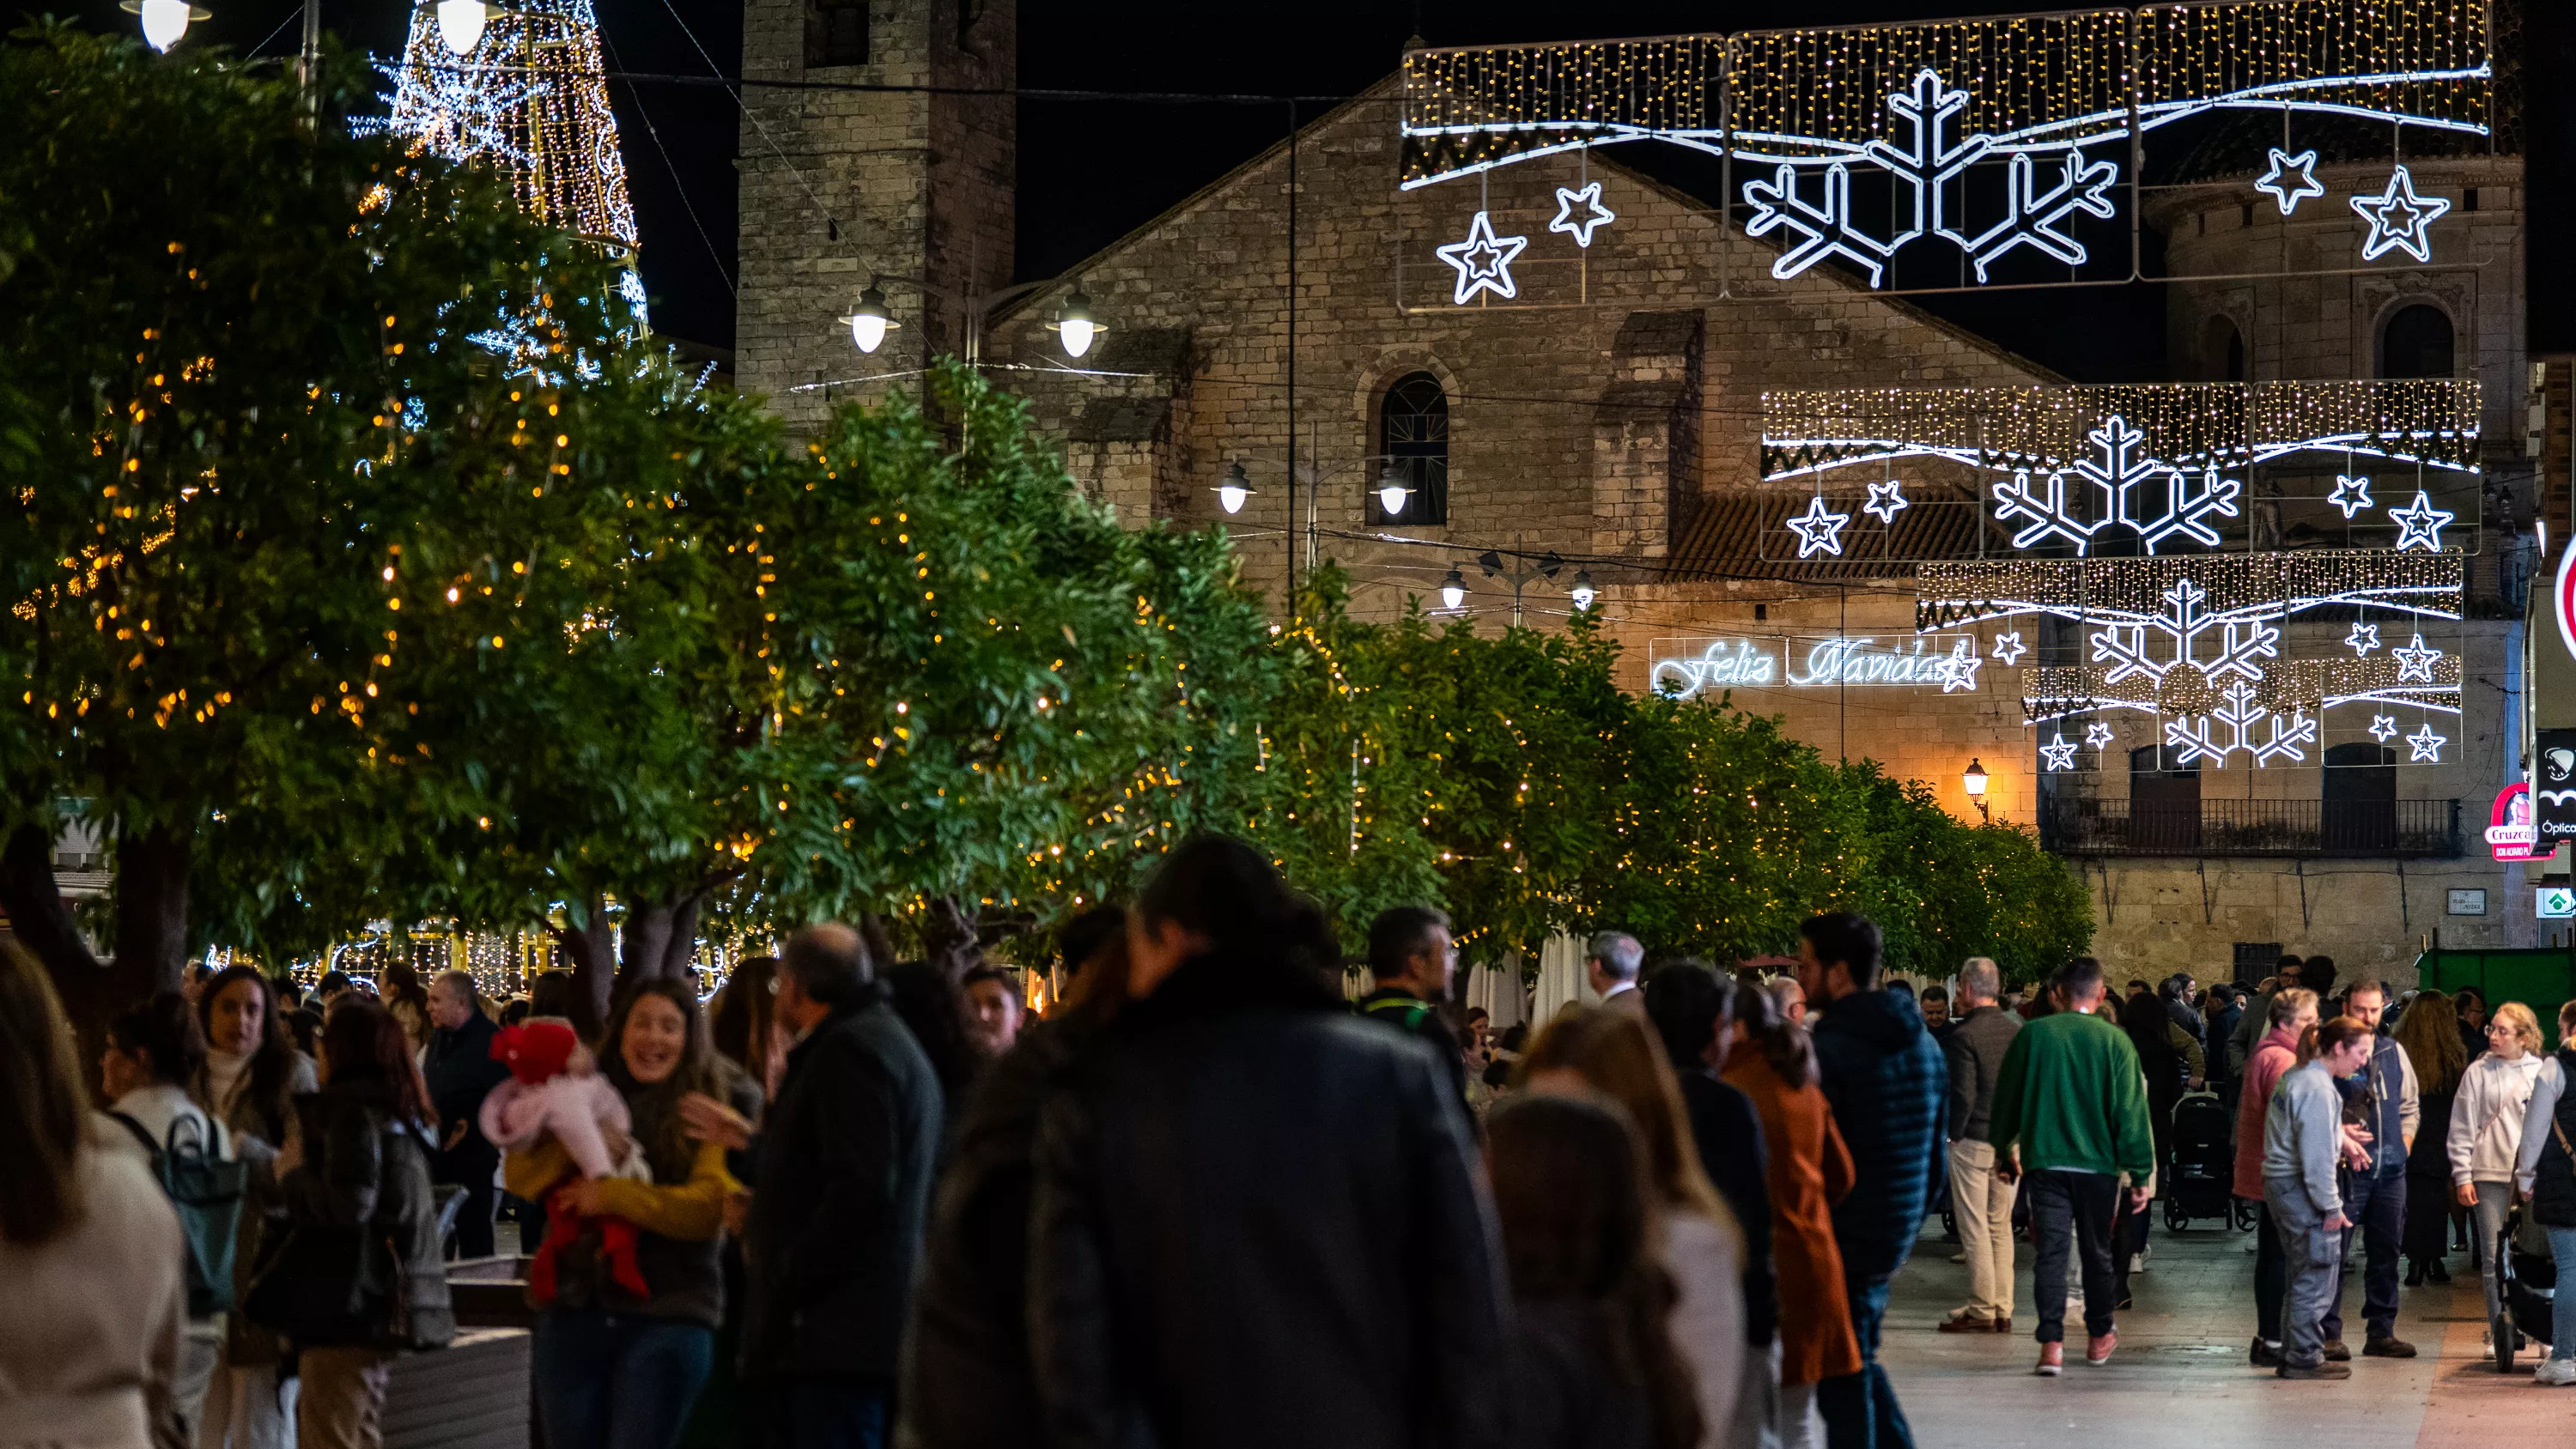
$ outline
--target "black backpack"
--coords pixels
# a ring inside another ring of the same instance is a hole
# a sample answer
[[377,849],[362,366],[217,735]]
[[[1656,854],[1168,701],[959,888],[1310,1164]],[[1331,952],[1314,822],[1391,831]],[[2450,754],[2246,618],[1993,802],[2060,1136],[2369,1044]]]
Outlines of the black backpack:
[[193,1117],[174,1118],[164,1143],[156,1144],[142,1125],[124,1113],[111,1113],[148,1151],[155,1178],[176,1211],[187,1249],[188,1313],[193,1319],[230,1311],[234,1306],[234,1271],[238,1229],[244,1202],[248,1166],[238,1158],[217,1158],[205,1124]]

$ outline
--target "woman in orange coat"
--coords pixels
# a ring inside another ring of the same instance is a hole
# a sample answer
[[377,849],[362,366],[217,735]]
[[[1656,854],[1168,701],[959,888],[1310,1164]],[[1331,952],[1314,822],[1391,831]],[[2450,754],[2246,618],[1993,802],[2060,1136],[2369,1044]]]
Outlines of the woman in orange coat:
[[1720,1075],[1751,1098],[1760,1119],[1767,1147],[1773,1250],[1780,1305],[1781,1373],[1781,1440],[1783,1449],[1810,1449],[1820,1440],[1813,1411],[1817,1383],[1824,1378],[1859,1373],[1861,1361],[1845,1295],[1843,1268],[1829,1216],[1831,1207],[1852,1189],[1853,1163],[1818,1086],[1813,1051],[1803,1029],[1785,1022],[1768,992],[1742,992],[1736,998],[1742,1009]]

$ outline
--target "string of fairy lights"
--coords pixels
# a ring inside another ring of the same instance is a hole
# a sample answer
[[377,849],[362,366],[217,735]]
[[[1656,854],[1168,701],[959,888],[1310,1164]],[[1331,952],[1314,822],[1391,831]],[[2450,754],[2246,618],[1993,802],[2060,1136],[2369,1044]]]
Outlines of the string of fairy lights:
[[2303,449],[2336,449],[2469,472],[2476,469],[2482,393],[2476,379],[1936,388],[1780,390],[1763,393],[1763,475],[1773,482],[1867,460],[1929,455],[1995,469],[2061,463],[2085,452],[2085,436],[2105,417],[2118,416],[2145,434],[2144,453],[2170,463],[2263,461]]
[[1403,187],[1410,188],[1566,148],[1650,137],[1761,161],[1840,156],[1892,138],[1887,98],[1927,69],[1964,92],[1959,130],[1992,137],[2002,151],[2096,144],[2219,106],[2315,111],[2481,133],[2487,129],[2490,68],[2485,0],[2247,0],[2239,2],[1598,42],[1449,48],[1409,52],[1403,65]]

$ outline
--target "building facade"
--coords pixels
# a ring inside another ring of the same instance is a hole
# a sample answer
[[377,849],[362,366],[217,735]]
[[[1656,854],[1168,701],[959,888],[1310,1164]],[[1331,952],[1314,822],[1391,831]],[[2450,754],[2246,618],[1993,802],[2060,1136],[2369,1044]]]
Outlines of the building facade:
[[[2518,169],[2510,156],[2464,155],[2417,162],[2413,184],[2450,202],[2424,266],[2347,266],[2364,219],[2343,203],[2380,177],[2321,169],[2331,202],[2279,217],[2234,170],[2156,190],[2148,212],[2172,273],[2225,279],[2165,287],[2172,377],[2174,384],[2456,377],[2481,383],[2474,473],[2438,480],[2462,563],[2459,614],[2414,639],[2449,656],[2459,713],[2407,712],[2407,728],[2441,721],[2439,758],[2332,725],[2296,763],[2228,754],[2185,761],[2152,740],[2093,746],[2081,771],[2049,769],[2029,704],[2031,671],[2083,665],[2083,631],[2037,618],[1926,619],[1925,568],[2007,555],[1980,477],[1932,458],[1887,467],[1916,510],[1877,529],[1851,509],[1851,550],[1802,551],[1790,520],[1826,495],[1765,452],[1767,398],[1841,390],[2064,390],[2065,379],[1848,272],[1823,266],[1775,279],[1782,238],[1749,235],[1747,216],[1593,149],[1542,156],[1445,186],[1403,189],[1399,83],[1391,77],[990,318],[973,342],[1060,441],[1077,485],[1131,520],[1225,526],[1238,540],[1246,579],[1276,600],[1321,561],[1345,567],[1361,617],[1442,610],[1446,583],[1479,628],[1564,626],[1581,573],[1636,689],[1677,688],[1769,715],[1829,756],[1872,759],[1930,784],[1957,814],[2036,828],[2093,894],[2099,953],[2115,973],[2221,976],[2287,949],[2406,982],[2420,944],[2523,946],[2535,940],[2529,881],[2489,859],[2481,837],[2496,790],[2521,775],[2515,733],[2532,499],[2522,452]],[[865,359],[834,324],[868,271],[914,272],[958,293],[1008,282],[1009,182],[1008,136],[921,98],[773,91],[745,122],[739,375],[800,425],[936,352],[965,350],[968,310],[935,320],[887,286],[905,332]],[[848,76],[948,80],[1012,74],[1006,6],[961,23],[945,1],[876,0],[871,17],[889,48]],[[746,65],[780,80],[812,75],[814,0],[759,0],[746,11]],[[2330,654],[2347,628],[2381,615],[2366,605],[2282,621],[2279,650]],[[1109,330],[1070,366],[1046,324],[1077,287]],[[2247,498],[2245,546],[2298,550],[2301,511]],[[1490,257],[1442,258],[1483,239],[1503,251],[1517,296],[1458,298]],[[1963,648],[1979,662],[1964,686],[1943,663]]]

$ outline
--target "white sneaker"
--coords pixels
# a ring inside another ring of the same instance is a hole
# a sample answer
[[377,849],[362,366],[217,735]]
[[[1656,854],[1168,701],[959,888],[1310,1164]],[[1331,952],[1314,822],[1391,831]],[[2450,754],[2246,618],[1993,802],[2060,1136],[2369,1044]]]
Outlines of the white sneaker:
[[2542,1386],[2563,1386],[2576,1385],[2576,1359],[2565,1359],[2553,1357],[2542,1361],[2535,1370],[2535,1384]]
[[2146,1271],[2146,1256],[2142,1253],[2131,1255],[2129,1271],[2132,1275],[2140,1274]]

